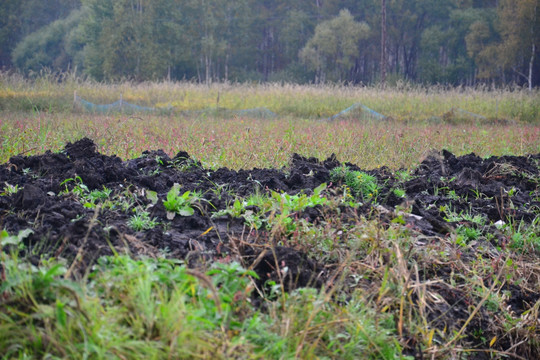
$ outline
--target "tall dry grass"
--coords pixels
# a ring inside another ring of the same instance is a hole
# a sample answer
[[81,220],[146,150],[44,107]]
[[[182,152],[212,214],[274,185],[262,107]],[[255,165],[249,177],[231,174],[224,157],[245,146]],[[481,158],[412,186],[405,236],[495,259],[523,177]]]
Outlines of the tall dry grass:
[[426,120],[452,115],[451,109],[460,109],[477,114],[489,119],[500,119],[536,123],[540,118],[540,92],[516,88],[492,89],[487,87],[469,88],[462,87],[449,89],[441,86],[422,87],[403,83],[391,88],[383,89],[372,87],[333,85],[260,84],[241,84],[221,83],[208,86],[191,82],[134,83],[129,81],[113,84],[105,84],[86,79],[82,79],[72,74],[53,75],[47,73],[33,80],[0,72],[0,109],[15,111],[35,111],[68,112],[72,110],[74,94],[94,103],[111,103],[121,98],[127,101],[140,105],[162,107],[172,107],[175,111],[196,110],[218,107],[232,109],[243,109],[265,107],[281,116],[313,119],[329,117],[358,102],[397,121]]

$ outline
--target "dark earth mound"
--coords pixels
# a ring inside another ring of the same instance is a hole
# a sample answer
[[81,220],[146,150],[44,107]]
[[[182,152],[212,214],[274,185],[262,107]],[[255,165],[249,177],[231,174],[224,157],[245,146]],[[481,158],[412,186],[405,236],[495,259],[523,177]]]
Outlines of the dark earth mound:
[[[174,257],[199,261],[232,252],[230,238],[240,239],[246,245],[265,234],[250,232],[241,219],[224,216],[212,218],[212,213],[224,209],[237,198],[260,192],[274,191],[296,194],[302,191],[308,193],[323,183],[331,184],[330,171],[342,164],[333,156],[323,161],[294,154],[288,169],[257,169],[236,171],[223,168],[215,170],[205,169],[185,152],[180,152],[172,159],[161,150],[143,153],[140,158],[124,161],[115,156],[107,156],[96,152],[96,145],[88,138],[68,144],[62,152],[27,157],[14,155],[7,164],[0,165],[0,184],[21,190],[0,197],[0,225],[11,234],[30,227],[34,231],[26,240],[27,244],[40,247],[40,252],[50,252],[67,256],[75,254],[84,242],[85,252],[93,257],[111,253],[109,242],[122,248],[131,238],[139,244],[129,246],[131,252],[166,250]],[[514,221],[532,222],[540,210],[540,194],[538,190],[540,155],[492,157],[483,159],[473,154],[457,157],[447,151],[429,155],[413,173],[404,179],[398,180],[388,168],[367,171],[383,184],[378,199],[378,213],[395,212],[396,206],[412,206],[412,216],[407,216],[407,222],[426,235],[446,235],[460,225],[478,226],[472,219],[479,216],[492,222],[507,222],[510,215]],[[86,186],[88,191],[108,189],[114,194],[121,194],[137,205],[150,208],[151,217],[162,223],[166,223],[166,211],[161,200],[151,207],[151,201],[143,193],[148,190],[156,192],[159,199],[163,200],[174,184],[180,184],[182,191],[200,191],[204,200],[192,216],[176,216],[166,227],[136,232],[126,225],[130,211],[121,211],[118,205],[101,209],[96,216],[95,207],[87,207],[69,191],[79,184]],[[322,211],[316,207],[307,209],[299,215],[311,221],[316,221]],[[291,249],[281,250],[278,255],[299,261],[305,257]],[[373,216],[373,204],[366,204],[355,210],[366,216]],[[397,197],[391,190],[399,186],[406,191],[406,198]],[[496,237],[492,240],[498,245],[503,245],[504,237]],[[303,272],[299,278],[304,286],[309,281]],[[447,214],[450,209],[457,219],[448,219]],[[235,255],[243,256],[242,249],[235,248]],[[346,164],[353,170],[361,170],[352,164]],[[319,268],[314,265],[310,265],[314,274]],[[492,232],[497,235],[497,228],[493,227]]]
[[[253,194],[266,194],[272,191],[294,194],[303,193],[310,194],[323,183],[328,183],[327,191],[338,190],[343,184],[331,182],[331,170],[342,165],[333,155],[325,161],[293,155],[287,169],[257,169],[236,171],[225,168],[214,170],[205,168],[184,151],[171,158],[162,151],[144,152],[140,158],[124,161],[118,157],[99,154],[91,140],[85,138],[65,147],[60,153],[47,152],[38,156],[13,156],[8,163],[0,165],[0,188],[5,187],[0,202],[0,227],[13,234],[28,228],[34,231],[23,241],[36,262],[43,253],[74,259],[78,253],[83,255],[79,268],[82,273],[99,256],[113,254],[113,250],[153,256],[164,255],[185,260],[191,267],[200,267],[212,262],[232,259],[240,261],[258,273],[261,287],[268,280],[283,281],[287,288],[302,286],[320,286],[332,277],[331,266],[317,262],[298,249],[276,243],[269,232],[255,230],[245,225],[243,219],[229,215],[211,216],[231,206],[235,199]],[[536,219],[540,210],[540,155],[491,157],[484,159],[473,154],[457,157],[447,151],[431,153],[412,173],[403,172],[400,176],[386,168],[367,171],[381,186],[376,200],[365,201],[360,207],[343,209],[340,214],[344,219],[377,218],[388,223],[400,215],[406,224],[418,233],[435,238],[448,236],[464,226],[491,233],[489,243],[495,247],[504,247],[508,240],[494,224],[512,221],[517,224],[529,224]],[[174,184],[179,184],[182,191],[198,191],[201,195],[192,216],[176,216],[170,221],[163,203]],[[151,218],[160,224],[151,229],[136,231],[127,224],[135,208],[148,209]],[[516,312],[523,311],[524,304],[534,303],[539,297],[537,293],[523,293],[513,297],[510,302]],[[309,207],[295,215],[312,223],[320,220],[324,213],[323,206]],[[451,305],[457,301],[456,294],[448,290],[446,303]],[[105,190],[116,197],[116,202],[107,202],[107,197],[99,194]],[[404,189],[406,196],[397,196],[395,189]],[[467,314],[455,313],[455,317],[466,318]],[[352,170],[361,170],[352,164],[346,164]]]

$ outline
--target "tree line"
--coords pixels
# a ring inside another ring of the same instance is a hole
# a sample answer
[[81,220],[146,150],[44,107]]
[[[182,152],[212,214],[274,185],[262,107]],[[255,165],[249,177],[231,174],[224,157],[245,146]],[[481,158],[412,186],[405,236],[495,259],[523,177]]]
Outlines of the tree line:
[[[428,84],[471,85],[486,83],[498,85],[516,84],[532,87],[540,85],[540,0],[385,0],[385,37],[381,36],[382,0],[47,0],[3,0],[0,6],[0,69],[14,69],[29,74],[47,68],[53,71],[76,71],[101,81],[130,79],[138,81],[168,79],[174,80],[187,79],[207,83],[217,81],[281,81],[305,83],[341,82],[359,84],[379,83],[382,67],[387,73],[388,82],[401,80]],[[382,37],[385,44],[385,52],[381,51]],[[386,55],[381,63],[381,53]]]

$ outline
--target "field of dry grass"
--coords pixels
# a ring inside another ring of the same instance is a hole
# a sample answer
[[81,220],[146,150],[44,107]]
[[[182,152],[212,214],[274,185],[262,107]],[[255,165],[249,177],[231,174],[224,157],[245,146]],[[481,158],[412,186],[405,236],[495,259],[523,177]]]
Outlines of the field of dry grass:
[[176,111],[197,110],[215,107],[234,109],[244,109],[265,107],[283,117],[314,119],[329,117],[358,102],[386,116],[401,122],[424,120],[446,116],[446,120],[461,121],[461,117],[451,113],[451,109],[461,109],[484,117],[489,120],[521,121],[536,124],[540,118],[540,93],[536,90],[532,92],[520,88],[492,89],[481,87],[476,89],[464,88],[423,87],[403,84],[384,90],[371,87],[332,85],[319,86],[286,84],[215,84],[208,86],[188,82],[174,83],[135,83],[102,84],[82,79],[69,74],[57,76],[43,76],[32,81],[0,72],[0,109],[17,111],[21,110],[57,112],[72,111],[74,94],[97,104],[106,104],[122,99],[135,104],[163,108],[171,107]]

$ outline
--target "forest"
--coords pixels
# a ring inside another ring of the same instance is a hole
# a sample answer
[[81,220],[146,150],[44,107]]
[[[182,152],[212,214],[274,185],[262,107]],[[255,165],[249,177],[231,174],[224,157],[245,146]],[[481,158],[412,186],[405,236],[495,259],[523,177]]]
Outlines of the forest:
[[22,73],[31,77],[43,71],[72,72],[100,81],[190,80],[202,83],[223,82],[267,82],[376,84],[381,82],[381,75],[389,83],[405,82],[454,86],[475,86],[482,84],[493,86],[519,85],[530,89],[540,85],[540,0],[241,0],[3,0],[0,4],[0,70]]

